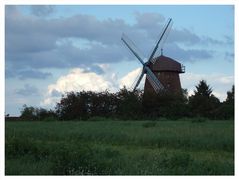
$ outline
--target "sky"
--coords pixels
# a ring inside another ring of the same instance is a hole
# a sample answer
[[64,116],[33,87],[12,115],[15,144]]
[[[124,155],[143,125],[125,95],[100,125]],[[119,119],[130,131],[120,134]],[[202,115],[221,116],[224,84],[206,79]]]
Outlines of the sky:
[[[203,79],[212,87],[214,95],[222,101],[226,99],[226,92],[231,90],[234,80],[234,5],[228,5],[110,5],[55,5],[51,6],[41,5],[28,6],[24,5],[5,5],[5,113],[13,116],[20,115],[20,110],[24,104],[29,106],[49,108],[53,109],[64,93],[71,91],[79,91],[86,90],[101,91],[108,90],[114,93],[124,86],[130,89],[142,68],[140,63],[121,41],[121,36],[124,32],[136,45],[147,59],[162,29],[168,18],[173,18],[173,25],[163,48],[163,54],[176,60],[186,66],[186,72],[180,75],[182,88],[187,89],[191,95],[199,81]],[[142,81],[140,88],[144,87]]]

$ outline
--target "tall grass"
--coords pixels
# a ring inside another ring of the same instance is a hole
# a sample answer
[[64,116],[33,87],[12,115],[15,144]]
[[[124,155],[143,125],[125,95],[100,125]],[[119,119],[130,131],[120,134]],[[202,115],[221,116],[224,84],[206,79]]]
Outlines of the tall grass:
[[190,121],[113,121],[96,120],[88,122],[15,122],[6,122],[6,174],[9,175],[17,174],[70,175],[170,175],[182,174],[205,175],[230,175],[234,174],[234,125],[233,121],[208,121],[197,123]]

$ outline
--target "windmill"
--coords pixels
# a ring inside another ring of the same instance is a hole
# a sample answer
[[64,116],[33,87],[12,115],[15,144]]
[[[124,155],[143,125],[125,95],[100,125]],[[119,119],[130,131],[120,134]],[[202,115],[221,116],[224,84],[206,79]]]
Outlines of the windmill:
[[[144,93],[157,93],[163,90],[168,90],[174,92],[181,92],[181,85],[179,77],[179,73],[184,73],[185,71],[185,67],[176,61],[168,57],[164,56],[163,55],[162,49],[163,45],[172,26],[172,20],[171,17],[165,25],[157,41],[155,46],[152,51],[148,59],[145,60],[138,49],[130,39],[124,34],[122,35],[121,39],[125,44],[141,63],[143,66],[142,71],[134,87],[134,91],[136,89],[140,83],[144,75],[146,74],[146,79],[144,89]],[[155,58],[154,57],[155,54],[158,49],[162,50],[161,51],[161,55],[159,57]]]

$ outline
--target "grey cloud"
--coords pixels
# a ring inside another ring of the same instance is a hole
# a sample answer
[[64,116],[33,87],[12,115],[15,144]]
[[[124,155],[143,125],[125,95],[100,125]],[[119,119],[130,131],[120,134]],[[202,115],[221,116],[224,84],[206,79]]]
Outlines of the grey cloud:
[[124,56],[121,52],[123,52],[120,50],[124,48],[121,44],[117,45],[107,46],[108,45],[103,46],[98,44],[92,45],[91,44],[91,48],[83,49],[74,46],[69,44],[60,47],[58,52],[62,54],[60,55],[65,59],[68,64],[69,68],[71,66],[78,66],[82,64],[87,65],[91,65],[95,63],[108,63],[117,62],[121,60]]
[[200,49],[188,49],[186,50],[182,48],[176,44],[169,44],[171,45],[167,45],[164,49],[164,53],[167,57],[168,54],[169,56],[179,60],[181,62],[187,61],[191,61],[204,60],[212,58],[214,53],[213,51],[208,51]]
[[13,69],[20,69],[33,68],[37,69],[46,68],[63,68],[67,67],[67,62],[64,58],[59,50],[56,49],[54,50],[40,52],[30,53],[23,53],[19,52],[11,53],[6,53],[6,64]]
[[[159,31],[164,27],[165,23],[165,19],[162,15],[155,13],[135,13],[136,15],[136,19],[137,21],[134,27],[135,28],[139,28],[144,31],[149,39],[155,39],[155,37],[158,37],[161,32]],[[202,45],[209,44],[220,44],[225,43],[224,41],[220,41],[209,37],[201,37],[197,35],[193,32],[189,30],[184,28],[182,29],[177,29],[173,28],[169,31],[169,35],[167,39],[167,42],[172,43],[182,43],[189,46],[193,45],[204,44]],[[230,39],[227,36],[227,40]]]
[[18,78],[22,80],[29,79],[45,79],[52,76],[52,74],[48,72],[43,72],[36,70],[23,70],[17,71],[19,70],[14,70],[7,68],[5,74],[6,74],[6,78]]
[[31,78],[34,79],[45,79],[51,76],[52,76],[52,74],[47,72],[45,72],[47,73],[38,71],[30,70],[26,70],[24,71],[20,71],[19,74],[19,78],[24,80],[25,79]]
[[176,30],[178,29],[173,29],[170,33],[170,35],[168,39],[169,39],[169,43],[170,41],[173,42],[183,42],[189,45],[195,44],[200,42],[200,37],[186,29]]
[[11,71],[10,69],[6,69],[5,72],[5,77],[8,78],[12,78],[16,77],[16,75],[15,71]]
[[157,13],[142,13],[136,12],[134,13],[135,17],[135,18],[137,22],[136,26],[139,28],[146,28],[146,29],[153,26],[158,25],[162,26],[162,22],[163,24],[165,20],[164,16],[161,15]]
[[19,89],[16,90],[16,94],[22,95],[23,96],[27,96],[38,95],[39,93],[37,88],[31,85],[27,84],[25,84],[24,87],[25,88]]
[[37,5],[32,5],[31,8],[31,13],[36,16],[47,16],[51,14],[55,11],[54,6],[48,5],[39,5],[35,6]]
[[[91,65],[97,63],[112,63],[132,59],[132,55],[129,53],[120,40],[122,32],[126,33],[134,40],[136,40],[136,44],[143,50],[144,54],[147,54],[153,45],[158,34],[164,23],[164,16],[156,13],[135,13],[136,23],[132,25],[127,24],[123,19],[112,19],[98,20],[95,16],[79,14],[71,17],[55,19],[50,19],[40,18],[33,16],[27,16],[20,13],[15,6],[6,6],[6,64],[9,66],[8,77],[14,76],[13,70],[19,69],[18,73],[14,75],[24,79],[28,75],[32,77],[44,79],[51,75],[40,72],[35,73],[31,72],[24,72],[26,68],[31,69],[31,68],[38,69],[53,67],[54,68],[64,68],[85,66],[89,66],[97,73],[103,73],[100,69]],[[167,51],[171,54],[186,60],[193,60],[201,58],[210,58],[213,54],[207,50],[186,50],[177,47],[176,43],[181,43],[187,46],[199,43],[203,40],[212,44],[217,41],[209,38],[203,38],[186,29],[172,29],[167,42],[172,45]],[[69,38],[81,39],[89,41],[89,48],[84,48],[75,46],[70,42],[64,42],[60,45],[57,45],[57,41]],[[42,15],[52,13],[51,7],[43,7],[33,6],[32,11],[36,14]]]
[[47,51],[51,50],[57,47],[55,42],[57,39],[56,37],[45,34],[46,35],[40,34],[24,34],[26,35],[20,34],[8,34],[8,31],[6,34],[6,40],[7,38],[6,45],[6,52],[13,53],[19,53],[17,52],[24,53],[30,53]]

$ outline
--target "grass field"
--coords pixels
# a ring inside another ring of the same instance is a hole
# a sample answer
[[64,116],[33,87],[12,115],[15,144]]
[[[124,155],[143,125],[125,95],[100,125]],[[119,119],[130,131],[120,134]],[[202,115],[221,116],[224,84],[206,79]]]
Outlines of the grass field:
[[218,121],[192,122],[191,120],[169,121],[120,121],[106,120],[104,121],[91,121],[49,122],[6,122],[6,130],[5,171],[6,175],[234,175],[234,121]]

